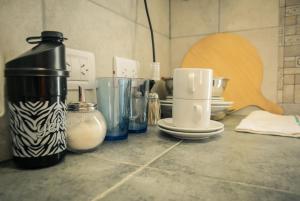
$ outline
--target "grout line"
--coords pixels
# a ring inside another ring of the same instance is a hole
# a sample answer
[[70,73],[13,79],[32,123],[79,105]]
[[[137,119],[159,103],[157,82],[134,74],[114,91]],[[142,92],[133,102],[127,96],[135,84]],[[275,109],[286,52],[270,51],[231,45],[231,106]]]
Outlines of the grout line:
[[221,5],[221,0],[219,0],[218,3],[218,33],[220,33],[220,29],[221,23],[220,22],[221,18],[220,14],[221,16],[221,7],[220,3]]
[[113,13],[119,16],[124,18],[129,21],[133,23],[135,23],[135,21],[125,15],[121,14],[122,13],[117,12],[110,8],[102,5],[100,3],[96,2],[93,0],[88,0],[89,2],[97,6],[105,9],[108,10]]
[[171,39],[171,20],[172,22],[171,16],[172,18],[171,11],[171,0],[169,0],[169,39]]
[[220,181],[226,183],[230,183],[239,185],[249,187],[261,189],[273,191],[285,193],[295,195],[300,195],[298,192],[292,192],[287,190],[279,189],[271,187],[264,186],[253,184],[247,183],[236,181],[228,180],[216,177],[209,176],[205,175],[201,175],[199,176],[214,180]]
[[136,6],[135,13],[134,28],[134,33],[132,53],[132,58],[136,60],[137,58],[136,59],[136,54],[137,38],[137,24],[138,18],[137,20],[138,16],[138,4],[139,0],[136,0]]
[[[263,30],[275,28],[279,28],[279,26],[271,26],[267,27],[259,28],[243,29],[239,30],[227,31],[223,31],[219,33],[234,33],[248,31]],[[177,36],[170,38],[172,39],[183,38],[192,37],[203,36],[217,33],[215,32],[210,32],[206,33],[199,34],[187,35]]]
[[155,157],[147,163],[136,170],[135,171],[128,175],[120,181],[113,186],[108,189],[91,200],[91,201],[95,201],[100,200],[105,197],[109,194],[116,189],[121,186],[129,180],[134,176],[146,168],[152,163],[160,158],[171,150],[182,142],[182,140],[181,140],[170,147],[164,151],[160,154]]
[[168,75],[169,77],[173,76],[173,71],[171,67],[172,59],[172,45],[171,34],[172,36],[171,31],[171,24],[172,20],[171,17],[172,19],[171,10],[171,0],[169,0],[169,58],[168,58],[169,60],[168,73],[169,71]]
[[[121,161],[108,159],[104,157],[100,157],[94,156],[97,157],[99,159],[107,161],[114,163],[122,164],[136,167],[140,167],[144,165],[141,164],[137,164],[124,161]],[[148,169],[154,170],[162,172],[171,173],[171,171],[166,170],[154,167],[145,167]]]
[[[139,23],[138,24],[137,18],[138,14],[137,13],[138,5],[136,5],[136,20],[133,20],[128,17],[113,10],[112,9],[102,5],[98,3],[93,0],[87,0],[91,3],[95,5],[105,9],[123,18],[124,18],[129,21],[136,24],[144,27],[148,29],[149,29],[149,27],[143,24]],[[160,35],[167,37],[169,37],[168,35],[160,32],[154,29],[153,30],[154,32]]]
[[41,12],[42,16],[42,30],[44,31],[46,28],[46,16],[45,11],[46,5],[45,4],[45,0],[41,0],[41,10],[42,14]]
[[[153,28],[154,33],[155,33],[162,36],[167,37],[169,40],[169,36],[168,35],[157,31]],[[141,23],[137,22],[136,23],[136,24],[142,26],[144,28],[149,29],[149,27]]]
[[121,161],[108,159],[104,157],[101,157],[95,156],[99,159],[106,160],[107,161],[116,163],[128,165],[137,167],[141,167],[142,165],[137,164],[124,161]]

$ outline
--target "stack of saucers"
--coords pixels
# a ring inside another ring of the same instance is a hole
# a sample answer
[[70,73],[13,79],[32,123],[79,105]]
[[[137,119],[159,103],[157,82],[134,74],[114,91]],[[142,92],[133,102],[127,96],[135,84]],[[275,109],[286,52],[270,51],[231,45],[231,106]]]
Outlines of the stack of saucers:
[[197,140],[208,138],[219,134],[223,132],[224,130],[224,126],[221,122],[210,120],[210,123],[208,127],[204,128],[188,128],[175,126],[173,123],[173,119],[171,118],[166,118],[158,121],[158,126],[160,130],[168,134],[180,139]]
[[[232,108],[233,102],[231,101],[225,101],[223,97],[219,96],[214,96],[212,97],[211,108],[211,119],[215,120],[219,120],[223,119],[228,111],[230,111],[231,106]],[[173,97],[171,96],[167,96],[165,100],[160,100],[161,106],[165,108],[164,109],[168,108],[172,109],[173,101]],[[162,107],[162,112],[164,112],[163,109]]]

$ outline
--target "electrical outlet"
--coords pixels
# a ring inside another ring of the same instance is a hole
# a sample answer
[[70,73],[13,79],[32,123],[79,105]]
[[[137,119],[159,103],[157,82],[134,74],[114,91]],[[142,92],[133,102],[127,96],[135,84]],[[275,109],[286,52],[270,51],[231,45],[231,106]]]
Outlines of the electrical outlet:
[[125,58],[117,57],[115,55],[113,62],[113,75],[116,77],[134,78],[138,78],[139,76],[139,66],[140,66],[138,61]]
[[70,76],[68,79],[68,89],[75,89],[77,90],[79,85],[84,87],[86,89],[94,89],[95,87],[95,57],[93,53],[85,51],[66,48],[66,62],[67,68],[70,72]]

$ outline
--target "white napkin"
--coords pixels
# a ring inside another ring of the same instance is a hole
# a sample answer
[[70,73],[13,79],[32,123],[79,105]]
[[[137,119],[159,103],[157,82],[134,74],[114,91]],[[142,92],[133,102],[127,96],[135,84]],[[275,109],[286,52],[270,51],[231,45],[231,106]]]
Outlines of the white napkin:
[[236,131],[254,133],[258,134],[275,135],[291,137],[300,137],[300,120],[299,122],[300,117],[289,115],[279,115],[273,114],[269,112],[263,111],[253,111],[253,112],[249,114],[246,118],[243,119],[240,123],[235,129]]

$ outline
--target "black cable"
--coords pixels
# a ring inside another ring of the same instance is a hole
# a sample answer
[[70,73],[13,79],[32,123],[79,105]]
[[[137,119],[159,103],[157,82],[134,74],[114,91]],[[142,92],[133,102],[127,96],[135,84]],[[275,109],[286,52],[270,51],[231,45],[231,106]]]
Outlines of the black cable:
[[144,3],[147,17],[150,29],[151,37],[152,46],[153,62],[156,62],[155,51],[155,47],[154,38],[152,26],[148,10],[147,1],[148,0],[144,0]]

